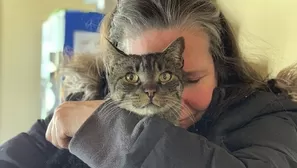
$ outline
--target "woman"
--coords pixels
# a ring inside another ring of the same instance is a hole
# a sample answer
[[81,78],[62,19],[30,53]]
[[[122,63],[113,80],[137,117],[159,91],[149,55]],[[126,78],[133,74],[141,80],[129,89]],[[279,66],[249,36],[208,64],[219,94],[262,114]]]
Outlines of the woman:
[[[191,109],[191,114],[182,111],[180,118],[180,127],[176,127],[164,120],[154,117],[145,118],[139,121],[136,117],[123,110],[114,109],[112,102],[106,102],[92,99],[98,99],[98,87],[98,72],[96,68],[97,62],[90,59],[83,62],[79,58],[70,65],[67,83],[74,93],[83,92],[82,100],[93,100],[91,101],[68,102],[61,105],[55,112],[48,126],[40,120],[28,133],[24,133],[5,143],[0,150],[0,163],[6,163],[6,167],[45,167],[45,163],[58,151],[49,142],[60,148],[69,148],[70,152],[91,167],[105,168],[124,167],[157,167],[167,168],[171,167],[200,168],[218,167],[223,168],[266,168],[270,167],[283,168],[297,167],[297,135],[296,131],[297,123],[297,104],[291,100],[296,100],[297,68],[291,67],[281,72],[276,79],[265,80],[244,61],[240,54],[235,38],[224,16],[216,6],[208,0],[121,0],[110,14],[106,16],[101,28],[101,36],[106,37],[120,49],[129,54],[141,54],[161,51],[176,38],[181,36],[185,37],[184,70],[190,73],[189,78],[197,83],[185,88],[183,95],[183,104]],[[60,167],[69,167],[74,164],[81,164],[77,167],[87,166],[74,159],[61,159],[63,155],[57,158]],[[101,45],[103,50],[105,45],[103,39]],[[195,116],[195,122],[191,121],[191,116]],[[45,133],[48,143],[44,138]],[[25,148],[27,153],[22,152]]]

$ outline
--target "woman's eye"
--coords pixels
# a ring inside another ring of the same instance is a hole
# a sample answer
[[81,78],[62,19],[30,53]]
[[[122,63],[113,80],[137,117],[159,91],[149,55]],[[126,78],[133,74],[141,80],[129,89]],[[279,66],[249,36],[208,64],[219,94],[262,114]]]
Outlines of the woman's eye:
[[172,74],[168,72],[163,72],[165,73],[161,73],[159,76],[159,81],[163,83],[169,82],[172,78]]
[[130,83],[137,83],[139,80],[139,76],[134,73],[127,73],[125,77],[125,80]]
[[186,75],[186,82],[190,84],[194,84],[198,83],[201,79],[205,77],[207,75],[200,76],[202,75]]
[[187,82],[191,84],[194,84],[199,82],[201,78],[197,79],[188,79]]

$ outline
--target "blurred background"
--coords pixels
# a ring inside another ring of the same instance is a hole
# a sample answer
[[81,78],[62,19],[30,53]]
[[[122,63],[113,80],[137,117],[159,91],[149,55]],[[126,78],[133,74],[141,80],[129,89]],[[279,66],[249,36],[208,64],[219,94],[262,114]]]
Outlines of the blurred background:
[[[57,94],[63,94],[56,83],[51,81],[55,78],[56,65],[59,64],[62,55],[70,55],[74,52],[91,52],[96,49],[96,38],[98,35],[95,31],[97,25],[105,13],[109,11],[115,4],[116,0],[51,0],[47,1],[33,0],[0,0],[0,143],[14,136],[22,131],[26,131],[37,119],[41,118],[60,101],[57,97]],[[297,56],[296,52],[297,44],[297,0],[290,0],[216,0],[219,5],[230,20],[239,38],[240,44],[246,58],[253,62],[254,66],[266,74],[273,76],[281,69],[297,61]],[[75,33],[76,43],[71,39],[65,39],[68,32]],[[69,51],[62,49],[70,45]],[[65,26],[68,22],[71,28],[69,29]]]

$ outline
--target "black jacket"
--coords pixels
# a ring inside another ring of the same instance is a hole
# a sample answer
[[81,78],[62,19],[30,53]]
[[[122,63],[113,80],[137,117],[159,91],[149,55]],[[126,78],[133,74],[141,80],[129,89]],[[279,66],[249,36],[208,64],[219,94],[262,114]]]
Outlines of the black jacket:
[[[85,123],[71,141],[69,151],[92,167],[109,168],[117,167],[130,168],[197,168],[297,168],[297,104],[285,96],[259,91],[238,100],[226,109],[219,109],[214,100],[202,119],[187,131],[181,128],[172,125],[166,121],[155,117],[138,120],[136,116],[122,110],[106,111],[113,103],[107,103],[100,107]],[[56,155],[58,150],[43,139],[48,121],[40,120],[27,133],[23,133],[3,144],[0,148],[0,167],[11,168],[15,167],[28,168],[41,168],[46,167],[46,162]],[[66,159],[65,167],[70,167],[71,163]],[[219,89],[219,96],[223,89]],[[214,115],[221,111],[220,115]]]

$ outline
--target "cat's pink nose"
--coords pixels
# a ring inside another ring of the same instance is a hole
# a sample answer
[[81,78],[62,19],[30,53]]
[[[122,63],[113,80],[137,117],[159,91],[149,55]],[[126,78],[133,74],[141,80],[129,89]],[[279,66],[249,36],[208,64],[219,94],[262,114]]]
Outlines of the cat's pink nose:
[[145,89],[144,91],[148,96],[151,100],[154,96],[156,92],[156,89]]
[[156,92],[157,92],[157,88],[155,84],[149,83],[145,84],[143,87],[144,91],[150,99],[151,102],[153,98],[154,97]]

